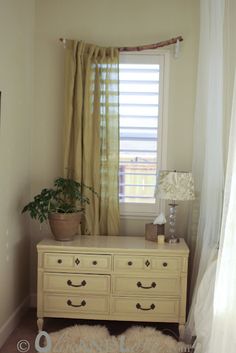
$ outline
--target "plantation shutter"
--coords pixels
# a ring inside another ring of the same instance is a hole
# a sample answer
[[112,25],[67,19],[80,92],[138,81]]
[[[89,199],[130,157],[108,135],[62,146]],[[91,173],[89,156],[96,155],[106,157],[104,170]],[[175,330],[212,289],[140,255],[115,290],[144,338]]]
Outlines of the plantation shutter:
[[134,56],[131,55],[122,60],[121,56],[119,67],[119,91],[120,137],[120,157],[119,176],[120,182],[119,195],[121,203],[156,203],[155,192],[156,178],[158,170],[158,138],[159,104],[160,80],[160,65],[156,63],[155,57],[149,56],[147,61],[147,56],[138,55]]

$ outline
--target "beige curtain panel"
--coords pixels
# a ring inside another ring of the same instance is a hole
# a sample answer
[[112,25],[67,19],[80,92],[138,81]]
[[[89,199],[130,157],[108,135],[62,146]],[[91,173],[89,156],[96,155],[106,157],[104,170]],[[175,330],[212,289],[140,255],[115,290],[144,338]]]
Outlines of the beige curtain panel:
[[119,72],[118,68],[119,58],[119,50],[112,48],[103,48],[77,41],[68,40],[66,44],[65,87],[65,119],[64,168],[64,175],[92,187],[99,193],[99,197],[84,190],[84,195],[90,198],[90,205],[86,206],[85,215],[85,228],[81,231],[86,234],[97,235],[119,235],[119,183],[118,179],[119,159],[119,114],[118,110],[119,82]]

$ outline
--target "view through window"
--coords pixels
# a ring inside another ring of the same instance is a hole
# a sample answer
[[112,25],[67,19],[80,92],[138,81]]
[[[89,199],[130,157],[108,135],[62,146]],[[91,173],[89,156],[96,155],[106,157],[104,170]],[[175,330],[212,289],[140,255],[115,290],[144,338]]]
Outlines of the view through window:
[[120,168],[119,172],[120,188],[119,193],[120,203],[143,204],[156,204],[155,191],[156,181],[160,160],[160,151],[161,147],[159,143],[160,132],[159,128],[160,120],[161,104],[162,90],[162,74],[163,66],[160,56],[154,55],[140,55],[142,54],[130,55],[121,55],[119,67],[119,76],[120,88],[119,103],[120,125]]

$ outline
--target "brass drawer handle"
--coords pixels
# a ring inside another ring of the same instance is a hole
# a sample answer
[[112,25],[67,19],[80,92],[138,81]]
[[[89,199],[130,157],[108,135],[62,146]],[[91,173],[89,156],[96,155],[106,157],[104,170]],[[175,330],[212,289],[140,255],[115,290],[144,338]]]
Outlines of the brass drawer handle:
[[167,267],[168,265],[168,263],[167,262],[163,262],[163,267]]
[[154,310],[155,309],[155,305],[153,304],[150,305],[150,308],[142,308],[140,303],[137,303],[136,306],[136,308],[144,311]]
[[69,280],[67,282],[68,286],[77,287],[81,287],[86,285],[87,284],[85,280],[82,281],[81,284],[76,285],[71,282],[73,281]]
[[145,289],[149,289],[154,288],[156,287],[156,283],[154,282],[151,283],[151,286],[143,286],[141,282],[139,282],[141,281],[137,282],[137,287]]
[[57,261],[60,265],[62,263],[62,259],[58,259]]
[[92,262],[93,265],[97,265],[97,261],[96,260]]
[[77,307],[81,307],[86,305],[86,301],[84,300],[80,303],[82,304],[77,305],[73,304],[71,300],[68,300],[67,303],[68,306]]
[[131,266],[133,265],[133,262],[132,261],[128,261],[128,265]]

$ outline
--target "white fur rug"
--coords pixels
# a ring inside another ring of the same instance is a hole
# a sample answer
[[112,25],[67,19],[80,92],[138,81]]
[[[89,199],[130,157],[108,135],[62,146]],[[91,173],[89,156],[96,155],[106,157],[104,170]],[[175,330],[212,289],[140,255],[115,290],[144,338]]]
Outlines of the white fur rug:
[[81,326],[75,326],[64,329],[55,333],[50,334],[52,346],[50,353],[175,353],[186,352],[187,347],[183,342],[178,342],[173,338],[167,335],[165,335],[151,327],[141,327],[135,326],[128,329],[122,334],[118,336],[111,336],[106,327],[97,325],[99,326],[79,325]]

